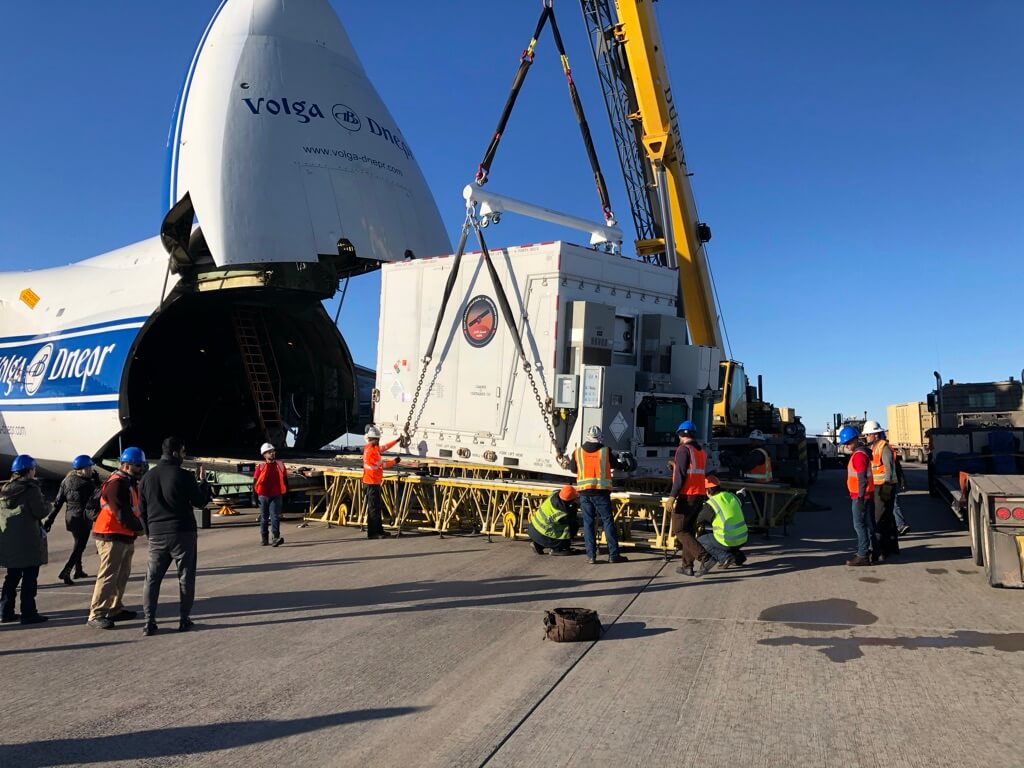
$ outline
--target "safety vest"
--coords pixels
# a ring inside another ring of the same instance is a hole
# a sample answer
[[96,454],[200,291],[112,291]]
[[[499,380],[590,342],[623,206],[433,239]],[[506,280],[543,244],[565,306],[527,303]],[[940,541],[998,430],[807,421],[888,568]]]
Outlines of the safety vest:
[[577,469],[577,478],[576,487],[578,491],[589,490],[604,490],[611,491],[613,487],[609,462],[609,450],[603,447],[596,451],[590,452],[584,451],[582,447],[577,447],[575,456]]
[[265,462],[257,466],[254,474],[255,478],[254,489],[257,495],[269,497],[285,495],[286,491],[286,468],[284,462],[278,460],[273,462]]
[[398,439],[381,446],[366,442],[363,453],[363,472],[362,483],[372,485],[381,485],[383,481],[383,469],[395,466],[395,460],[384,461],[381,454],[381,450],[388,450],[398,443]]
[[773,478],[772,469],[772,462],[769,454],[764,448],[755,448],[754,450],[758,451],[764,456],[764,461],[760,464],[752,468],[746,475],[747,478],[760,482],[771,482]]
[[740,501],[733,493],[723,491],[709,497],[707,503],[715,510],[715,518],[712,524],[712,530],[715,540],[720,544],[727,547],[738,547],[744,545],[748,538],[748,530]]
[[[109,535],[121,535],[135,538],[138,532],[124,526],[111,508],[106,495],[107,489],[113,482],[113,477],[104,484],[100,499],[100,509],[92,529],[94,534]],[[130,488],[132,504],[132,512],[136,518],[140,517],[138,489],[135,484],[131,483]],[[119,477],[117,482],[130,482],[127,478]]]
[[[858,474],[853,465],[853,458],[858,453],[864,454],[865,458],[869,458],[867,449],[862,446],[854,450],[851,455],[848,465],[848,473],[847,482],[848,490],[852,498],[859,497]],[[870,467],[867,473],[867,483],[865,493],[865,497],[873,496],[874,484],[872,473]]]
[[553,497],[549,496],[543,502],[540,507],[531,514],[529,522],[533,529],[539,534],[555,540],[569,540],[569,532],[566,511],[556,508],[553,502]]
[[690,444],[683,444],[689,454],[689,466],[684,484],[681,492],[681,496],[706,496],[705,471],[707,456],[703,449],[694,447]]
[[[874,485],[879,486],[888,482],[891,483],[895,482],[895,477],[887,476],[886,470],[883,460],[883,453],[885,448],[889,446],[888,442],[884,439],[879,439],[872,446],[872,454],[871,469]],[[895,464],[895,453],[891,459]]]

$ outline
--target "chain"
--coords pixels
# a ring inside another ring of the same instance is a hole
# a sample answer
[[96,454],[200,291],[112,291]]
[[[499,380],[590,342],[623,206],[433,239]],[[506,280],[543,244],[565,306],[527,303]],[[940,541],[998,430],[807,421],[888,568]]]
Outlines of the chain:
[[537,404],[540,411],[559,465],[564,468],[568,466],[568,458],[558,448],[553,426],[550,416],[550,409],[541,397],[537,384],[534,377],[532,367],[528,361],[523,360],[523,369],[526,374]]
[[[408,449],[419,422],[419,416],[417,416],[415,424],[411,424],[412,420],[421,392],[428,366],[431,360],[430,356],[426,356],[422,360],[423,364],[412,402],[403,429],[402,433],[399,438],[399,443],[403,449]],[[422,414],[422,406],[419,413]],[[435,380],[437,375],[435,371]]]

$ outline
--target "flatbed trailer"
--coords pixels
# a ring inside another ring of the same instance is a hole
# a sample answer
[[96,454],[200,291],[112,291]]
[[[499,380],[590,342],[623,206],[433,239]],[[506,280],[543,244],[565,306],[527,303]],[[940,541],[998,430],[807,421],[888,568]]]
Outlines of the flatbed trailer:
[[1024,588],[1024,475],[970,475],[965,482],[966,517],[970,536],[972,556],[976,565],[983,566],[990,586]]

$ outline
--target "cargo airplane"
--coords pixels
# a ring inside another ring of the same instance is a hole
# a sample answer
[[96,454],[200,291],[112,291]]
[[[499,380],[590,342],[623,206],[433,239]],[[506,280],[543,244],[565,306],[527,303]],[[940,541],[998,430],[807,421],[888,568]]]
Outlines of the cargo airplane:
[[450,253],[451,246],[436,205],[410,147],[368,77],[328,0],[223,0],[216,9],[189,64],[171,124],[163,189],[165,218],[153,222],[154,237],[68,266],[0,274],[0,468],[21,452],[34,455],[44,472],[61,473],[77,453],[107,458],[129,443],[152,449],[167,432],[182,435],[194,454],[249,456],[266,436],[279,440],[288,432],[297,448],[316,449],[347,430],[358,421],[357,374],[346,342],[323,306],[345,279],[375,269],[383,262]]

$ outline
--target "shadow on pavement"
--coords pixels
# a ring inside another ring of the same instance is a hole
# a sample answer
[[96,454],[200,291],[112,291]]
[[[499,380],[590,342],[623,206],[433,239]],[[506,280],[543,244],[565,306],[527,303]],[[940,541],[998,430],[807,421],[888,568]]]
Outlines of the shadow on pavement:
[[164,728],[121,734],[80,738],[45,740],[15,745],[0,745],[0,765],[22,768],[40,768],[59,765],[108,763],[127,760],[144,760],[214,752],[242,747],[319,730],[363,721],[397,717],[421,711],[425,707],[393,707],[389,708],[365,709],[291,720],[259,720]]
[[648,628],[646,622],[638,621],[632,622],[619,622],[609,627],[601,637],[601,641],[633,639],[654,636],[670,632],[675,631],[675,628]]
[[80,651],[103,647],[123,644],[130,641],[126,640],[121,641],[97,642],[65,645],[51,646],[45,646],[20,649],[6,650],[0,651],[0,657],[6,657],[10,656],[34,653],[44,653],[68,651]]

